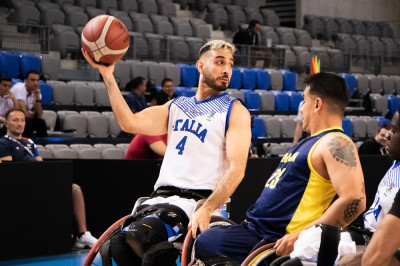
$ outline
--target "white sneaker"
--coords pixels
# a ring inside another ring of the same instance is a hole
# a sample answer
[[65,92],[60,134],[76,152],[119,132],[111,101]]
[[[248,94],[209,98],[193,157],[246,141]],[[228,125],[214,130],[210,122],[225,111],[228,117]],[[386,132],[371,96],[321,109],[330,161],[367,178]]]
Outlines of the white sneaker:
[[83,248],[87,247],[92,248],[97,241],[97,239],[91,235],[92,234],[88,231],[81,236],[82,237],[77,237],[74,246],[77,248]]

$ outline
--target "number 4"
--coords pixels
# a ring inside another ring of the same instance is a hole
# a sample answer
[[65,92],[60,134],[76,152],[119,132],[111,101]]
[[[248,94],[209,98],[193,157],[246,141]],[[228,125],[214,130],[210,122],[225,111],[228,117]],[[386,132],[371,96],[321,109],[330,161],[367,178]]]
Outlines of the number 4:
[[178,154],[181,155],[183,154],[184,148],[186,143],[187,137],[188,136],[184,136],[181,141],[177,144],[176,149],[180,150],[179,151]]

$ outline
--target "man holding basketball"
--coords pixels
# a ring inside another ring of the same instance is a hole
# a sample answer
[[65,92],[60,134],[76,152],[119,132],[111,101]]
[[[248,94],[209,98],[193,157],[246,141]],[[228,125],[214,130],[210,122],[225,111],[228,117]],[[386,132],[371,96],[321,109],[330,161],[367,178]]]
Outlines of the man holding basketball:
[[[168,133],[168,145],[158,180],[155,185],[154,196],[144,204],[170,203],[177,206],[179,210],[171,210],[178,216],[184,212],[190,219],[188,227],[195,237],[198,230],[203,231],[208,228],[211,215],[217,208],[229,198],[243,178],[247,160],[247,155],[251,137],[250,116],[246,108],[225,92],[228,87],[232,73],[234,46],[224,41],[210,41],[199,50],[199,59],[196,64],[200,74],[198,90],[194,97],[179,97],[160,106],[153,106],[135,114],[132,113],[123,98],[113,76],[114,64],[107,66],[97,64],[83,51],[84,56],[91,65],[100,72],[106,85],[113,110],[123,131],[136,134],[159,135]],[[153,216],[132,224],[111,240],[111,254],[118,265],[139,264],[143,255],[151,246],[167,239],[171,235],[163,232],[180,223],[172,224]],[[194,200],[183,197],[178,197],[174,204],[168,199],[177,197],[165,197],[165,195],[175,195],[179,196],[181,191],[191,191],[198,195],[203,195],[206,199],[203,205],[193,213],[195,204]],[[152,265],[175,265],[175,260],[167,256],[154,261]],[[147,229],[146,236],[142,234]],[[125,240],[131,248],[127,247]],[[150,235],[150,239],[145,238]]]

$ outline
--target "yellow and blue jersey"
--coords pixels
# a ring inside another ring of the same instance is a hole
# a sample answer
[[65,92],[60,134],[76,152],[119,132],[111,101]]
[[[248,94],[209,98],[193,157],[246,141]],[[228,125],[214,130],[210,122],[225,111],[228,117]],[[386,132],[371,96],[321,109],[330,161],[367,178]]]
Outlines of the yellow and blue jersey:
[[286,234],[296,232],[301,230],[308,224],[320,217],[329,206],[335,194],[331,181],[323,177],[316,172],[311,163],[311,154],[323,137],[332,132],[344,132],[340,127],[334,127],[318,132],[311,136],[301,141],[289,150],[282,159],[279,165],[269,178],[260,196],[254,205],[247,211],[246,215],[249,222],[249,229],[253,231],[261,237],[272,242],[277,240]]

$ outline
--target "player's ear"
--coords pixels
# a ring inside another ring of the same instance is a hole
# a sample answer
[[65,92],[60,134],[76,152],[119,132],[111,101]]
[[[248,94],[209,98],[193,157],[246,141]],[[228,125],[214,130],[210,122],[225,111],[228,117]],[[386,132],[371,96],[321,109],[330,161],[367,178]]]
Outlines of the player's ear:
[[315,113],[319,110],[321,109],[322,105],[322,99],[318,97],[315,99],[315,107],[314,111]]
[[202,60],[198,60],[196,63],[196,66],[199,72],[202,73],[204,65],[204,62]]

